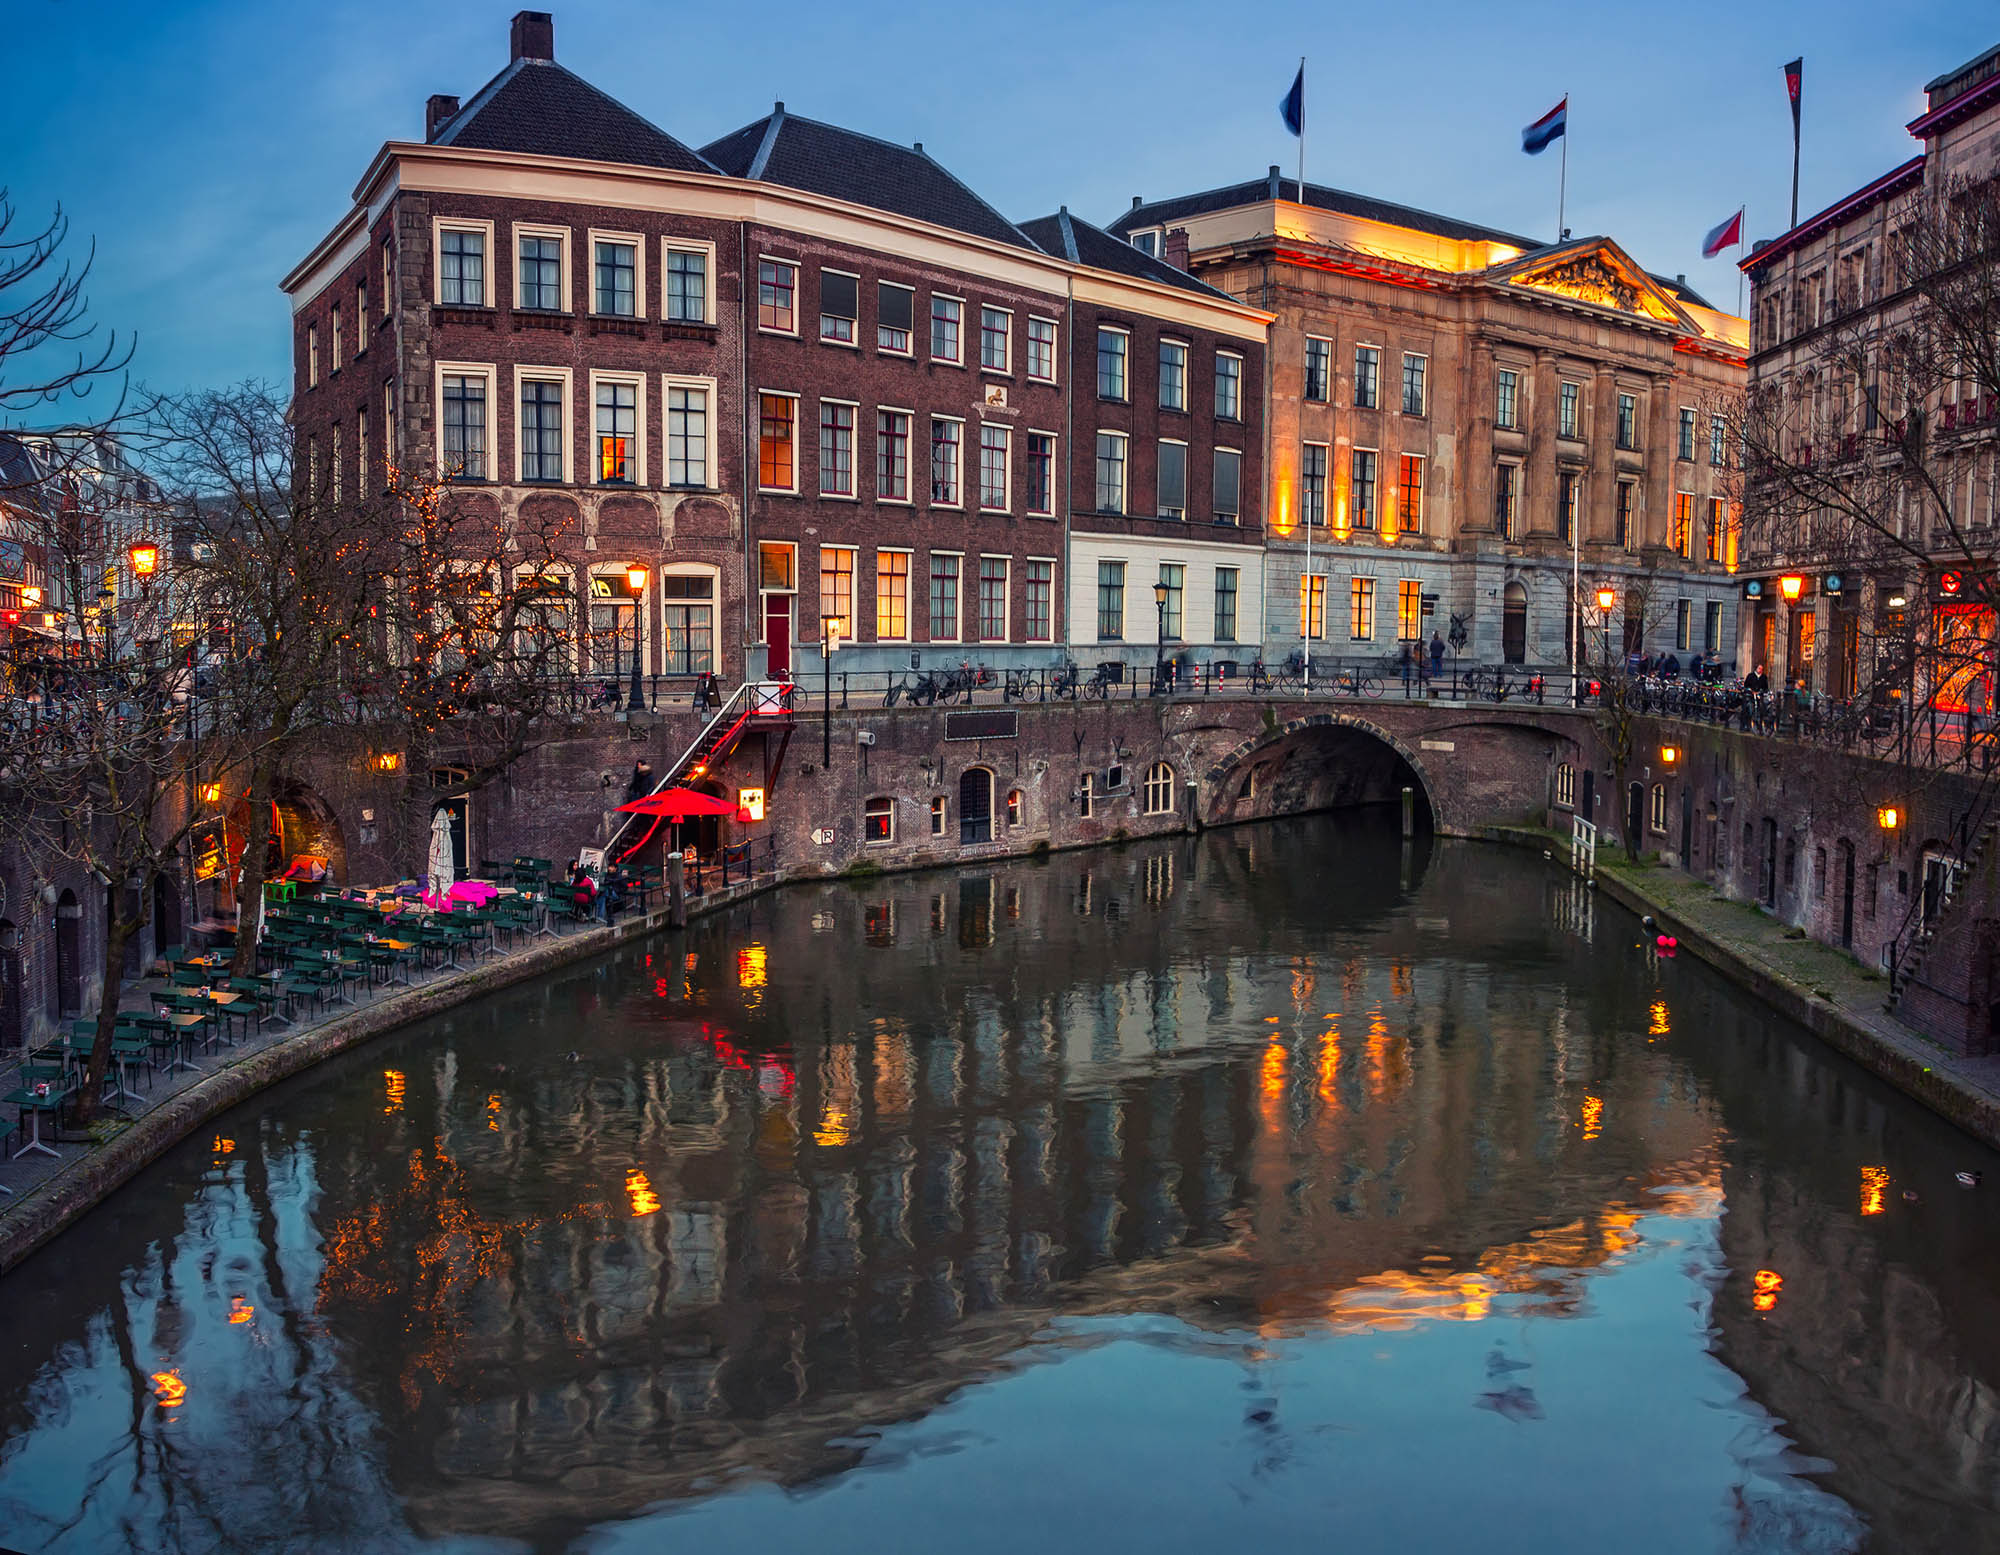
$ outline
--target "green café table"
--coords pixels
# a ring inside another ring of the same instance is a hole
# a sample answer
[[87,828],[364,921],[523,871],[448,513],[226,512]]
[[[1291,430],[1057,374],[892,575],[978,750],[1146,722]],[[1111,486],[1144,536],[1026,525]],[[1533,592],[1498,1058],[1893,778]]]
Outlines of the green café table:
[[68,1090],[53,1087],[44,1095],[29,1089],[16,1090],[0,1100],[17,1107],[23,1120],[28,1122],[30,1129],[30,1141],[10,1153],[15,1160],[28,1153],[38,1152],[59,1158],[59,1152],[39,1139],[39,1122],[41,1115],[58,1113],[68,1097]]

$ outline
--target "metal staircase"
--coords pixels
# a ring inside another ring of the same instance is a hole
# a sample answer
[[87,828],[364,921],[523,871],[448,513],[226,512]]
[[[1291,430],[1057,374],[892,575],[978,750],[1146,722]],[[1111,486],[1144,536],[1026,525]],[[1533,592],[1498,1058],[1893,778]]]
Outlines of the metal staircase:
[[2000,815],[1994,815],[1991,791],[1982,797],[1979,807],[1981,819],[1967,821],[1966,829],[1973,831],[1973,842],[1963,853],[1951,883],[1927,915],[1925,891],[1920,880],[1909,909],[1887,951],[1889,988],[1884,1007],[1894,1012],[1907,988],[1918,974],[1957,900],[1960,885],[1972,881],[2000,825]]
[[[645,796],[657,794],[687,779],[703,777],[717,768],[737,745],[746,729],[761,722],[792,722],[792,687],[773,682],[745,682],[721,705],[686,749],[662,770]],[[657,819],[629,813],[622,816],[605,846],[608,857],[621,858],[636,850],[653,833],[651,824],[622,856],[616,851],[636,821]]]

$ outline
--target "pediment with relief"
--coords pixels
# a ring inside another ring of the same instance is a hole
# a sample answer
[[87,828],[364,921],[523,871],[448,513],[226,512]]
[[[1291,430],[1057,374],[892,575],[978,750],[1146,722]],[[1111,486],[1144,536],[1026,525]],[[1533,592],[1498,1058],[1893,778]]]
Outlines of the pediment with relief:
[[1530,259],[1511,273],[1499,277],[1507,284],[1633,315],[1680,327],[1688,321],[1672,299],[1610,244],[1539,259]]

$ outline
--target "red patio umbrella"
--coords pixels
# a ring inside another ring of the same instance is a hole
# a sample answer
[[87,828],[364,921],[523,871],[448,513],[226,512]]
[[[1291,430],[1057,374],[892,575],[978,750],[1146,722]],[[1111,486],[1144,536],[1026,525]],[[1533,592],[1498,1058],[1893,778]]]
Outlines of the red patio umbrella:
[[685,788],[673,788],[649,795],[618,807],[619,811],[655,816],[677,821],[697,816],[734,816],[737,811],[736,803]]

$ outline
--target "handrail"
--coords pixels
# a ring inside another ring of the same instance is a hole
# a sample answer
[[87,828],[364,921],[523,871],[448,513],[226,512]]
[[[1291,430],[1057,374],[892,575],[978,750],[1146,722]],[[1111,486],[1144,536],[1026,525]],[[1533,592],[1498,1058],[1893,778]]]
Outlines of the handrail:
[[[675,783],[696,754],[709,740],[716,728],[731,716],[731,710],[742,702],[743,706],[735,721],[739,725],[750,717],[750,699],[755,683],[746,681],[721,705],[677,759],[666,766],[658,780],[642,797],[650,797]],[[640,818],[637,813],[628,813],[605,844],[606,855],[610,855],[632,824]]]

